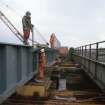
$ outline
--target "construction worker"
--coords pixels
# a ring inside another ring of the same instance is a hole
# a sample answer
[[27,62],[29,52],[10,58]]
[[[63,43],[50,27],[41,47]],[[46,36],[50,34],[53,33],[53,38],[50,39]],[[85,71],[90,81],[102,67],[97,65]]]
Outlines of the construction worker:
[[46,58],[45,57],[45,53],[44,49],[41,49],[39,53],[39,60],[38,69],[39,75],[39,79],[44,80],[44,76],[45,68]]
[[28,11],[27,11],[25,16],[23,16],[22,20],[23,28],[24,40],[27,44],[27,41],[30,35],[30,30],[32,32],[33,25],[31,23],[31,13]]
[[51,48],[54,48],[55,40],[55,34],[53,32],[50,38],[50,44]]

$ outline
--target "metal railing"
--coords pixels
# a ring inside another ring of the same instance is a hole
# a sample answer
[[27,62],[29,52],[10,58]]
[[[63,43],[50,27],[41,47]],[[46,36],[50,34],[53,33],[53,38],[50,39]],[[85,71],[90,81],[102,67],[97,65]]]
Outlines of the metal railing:
[[75,49],[75,53],[74,56],[75,54],[74,58],[75,62],[79,63],[81,66],[90,76],[102,89],[105,89],[105,41],[100,41],[102,42],[98,42],[82,46],[79,47]]
[[99,63],[105,64],[105,41],[101,41],[101,42],[94,43],[83,46],[81,46],[75,49],[76,53],[77,54],[81,56],[85,57],[91,60],[93,60]]

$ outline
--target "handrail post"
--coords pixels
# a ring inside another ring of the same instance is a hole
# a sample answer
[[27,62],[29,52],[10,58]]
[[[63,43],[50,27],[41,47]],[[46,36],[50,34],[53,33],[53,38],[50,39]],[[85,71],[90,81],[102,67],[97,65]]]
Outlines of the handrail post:
[[96,60],[98,60],[98,51],[99,43],[96,43]]
[[32,27],[32,46],[34,46],[34,24]]
[[98,51],[99,43],[96,43],[96,56],[95,61],[96,59],[95,68],[95,73],[94,78],[98,79],[97,78],[97,65],[98,55]]
[[87,50],[87,48],[86,50],[87,46],[85,44],[85,56],[86,58]]
[[91,43],[89,46],[89,59],[91,59]]
[[[89,46],[89,59],[92,59],[91,58],[91,43]],[[91,66],[91,61],[89,60],[89,65],[88,70],[90,74]]]
[[83,55],[83,45],[82,47],[82,57]]

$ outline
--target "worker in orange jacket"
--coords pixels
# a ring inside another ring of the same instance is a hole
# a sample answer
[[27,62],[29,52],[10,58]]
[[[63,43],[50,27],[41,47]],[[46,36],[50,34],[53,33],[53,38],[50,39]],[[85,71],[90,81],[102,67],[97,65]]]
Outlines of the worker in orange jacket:
[[30,31],[32,31],[33,25],[31,23],[31,13],[28,11],[27,11],[25,16],[23,16],[22,20],[23,28],[24,40],[27,44],[27,41],[30,35]]
[[41,49],[39,55],[39,60],[38,69],[39,75],[39,79],[44,80],[45,65],[46,63],[45,53],[44,49]]

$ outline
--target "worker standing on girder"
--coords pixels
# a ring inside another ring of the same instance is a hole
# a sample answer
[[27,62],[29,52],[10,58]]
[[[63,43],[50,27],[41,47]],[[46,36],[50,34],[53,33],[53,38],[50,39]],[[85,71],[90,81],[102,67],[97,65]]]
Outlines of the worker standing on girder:
[[45,65],[46,63],[45,53],[44,49],[41,49],[39,53],[39,62],[38,66],[39,78],[40,80],[44,80]]
[[31,23],[31,13],[28,11],[27,11],[25,16],[23,16],[22,20],[23,28],[24,40],[26,44],[27,42],[27,41],[30,35],[30,30],[32,33],[33,25]]

